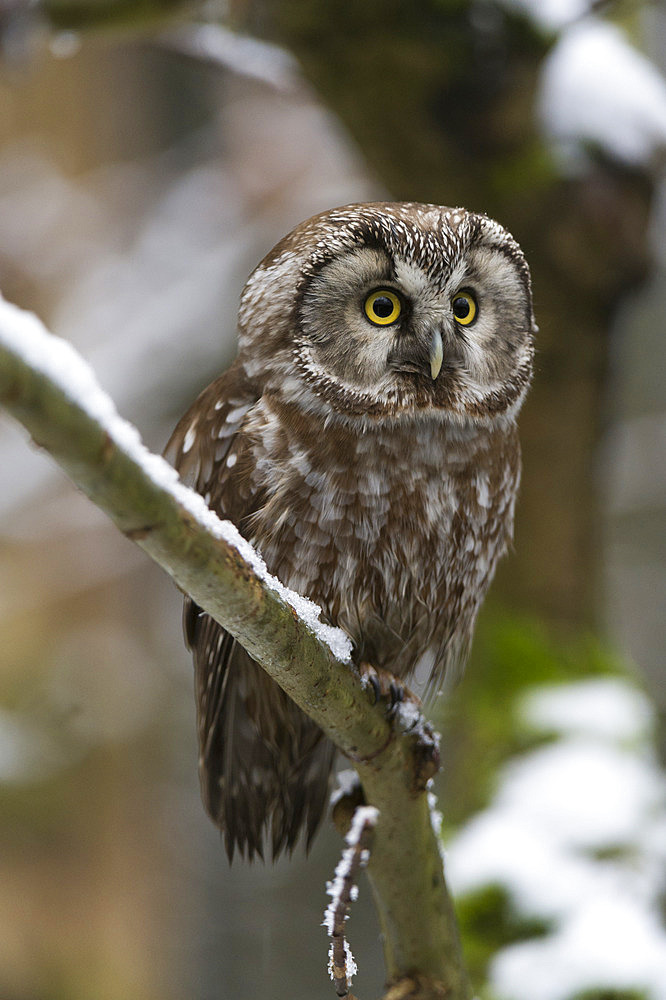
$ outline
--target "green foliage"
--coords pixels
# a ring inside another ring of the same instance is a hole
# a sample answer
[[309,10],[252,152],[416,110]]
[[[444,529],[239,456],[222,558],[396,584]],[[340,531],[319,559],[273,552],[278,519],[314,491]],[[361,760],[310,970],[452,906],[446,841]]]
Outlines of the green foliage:
[[644,992],[631,989],[627,990],[601,989],[597,990],[586,991],[571,999],[574,1000],[648,1000],[648,995]]
[[44,13],[55,28],[66,30],[86,30],[103,28],[114,26],[126,30],[152,26],[161,27],[171,18],[195,6],[191,0],[133,0],[43,0],[41,7]]
[[479,891],[463,896],[455,906],[464,943],[465,959],[472,982],[483,982],[489,959],[501,948],[517,941],[546,935],[550,929],[549,924],[536,918],[529,920],[518,915],[512,905],[506,890],[500,886],[488,886]]

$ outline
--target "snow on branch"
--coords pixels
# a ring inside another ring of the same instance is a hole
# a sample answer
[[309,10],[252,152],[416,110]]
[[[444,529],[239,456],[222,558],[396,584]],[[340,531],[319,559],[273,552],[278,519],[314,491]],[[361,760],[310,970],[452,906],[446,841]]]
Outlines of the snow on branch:
[[103,430],[109,440],[186,510],[215,537],[234,547],[260,580],[279,595],[330,650],[334,656],[344,662],[349,662],[352,650],[351,642],[345,632],[320,622],[321,608],[282,584],[277,578],[269,573],[263,559],[230,521],[222,520],[207,506],[202,497],[181,482],[175,469],[160,456],[151,453],[144,445],[136,428],[118,414],[115,405],[99,384],[92,369],[67,341],[50,333],[37,317],[0,298],[0,345],[9,349],[34,371],[38,372],[59,388],[66,400],[78,407]]
[[331,901],[325,912],[323,924],[332,940],[329,950],[329,974],[335,985],[336,993],[339,997],[348,997],[352,977],[357,971],[357,966],[345,936],[344,922],[348,919],[351,903],[358,898],[358,878],[361,871],[368,864],[372,838],[379,815],[379,810],[371,806],[360,806],[355,811],[350,829],[345,838],[347,846],[336,868],[333,881],[326,884]]

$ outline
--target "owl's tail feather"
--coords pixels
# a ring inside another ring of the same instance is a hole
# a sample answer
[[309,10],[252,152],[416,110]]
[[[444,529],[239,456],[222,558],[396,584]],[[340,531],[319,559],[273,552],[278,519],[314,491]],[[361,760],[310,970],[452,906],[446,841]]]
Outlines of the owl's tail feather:
[[217,623],[188,600],[185,610],[185,633],[194,656],[198,730],[200,750],[199,768],[202,796],[207,812],[222,832],[230,862],[236,852],[252,861],[255,855],[263,859],[265,839],[270,842],[273,860],[286,850],[290,854],[302,833],[308,849],[326,808],[335,749],[322,732]]
[[306,850],[310,848],[311,843],[327,807],[331,771],[336,747],[319,732],[320,737],[314,747],[294,766],[283,787],[284,795],[274,804],[271,824],[272,856],[274,861],[283,850],[292,851],[302,830],[305,837]]

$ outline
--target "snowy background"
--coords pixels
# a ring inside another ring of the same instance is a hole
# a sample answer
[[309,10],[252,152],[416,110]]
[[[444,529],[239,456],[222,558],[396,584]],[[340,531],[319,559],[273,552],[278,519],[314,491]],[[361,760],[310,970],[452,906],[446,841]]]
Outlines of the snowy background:
[[[319,925],[341,844],[333,830],[323,832],[310,855],[270,868],[227,867],[219,839],[199,806],[190,665],[180,635],[180,599],[174,587],[34,450],[11,419],[0,413],[0,918],[0,996],[13,1000],[99,998],[293,1000],[333,995],[325,973],[327,937]],[[494,764],[478,809],[453,831],[454,803],[442,802],[452,886],[472,910],[498,888],[511,933],[479,961],[476,985],[484,999],[666,998],[666,938],[663,928],[666,822],[660,721],[666,708],[662,653],[666,645],[666,341],[663,335],[666,256],[663,166],[666,143],[666,16],[648,3],[627,23],[589,14],[589,2],[505,0],[553,40],[527,98],[552,160],[564,177],[580,178],[599,153],[628,170],[643,170],[656,184],[648,236],[653,264],[648,281],[613,315],[606,418],[597,433],[595,477],[603,502],[597,627],[607,649],[591,678],[581,656],[555,676],[568,683],[506,693],[506,752]],[[86,357],[123,415],[136,423],[148,445],[159,452],[185,406],[234,355],[236,302],[245,277],[265,252],[300,219],[336,204],[386,196],[386,187],[286,51],[210,24],[173,29],[159,40],[39,33],[7,45],[0,81],[0,284],[5,297],[35,311]],[[360,972],[354,988],[362,998],[381,994],[382,962],[368,890],[363,884],[348,930]]]

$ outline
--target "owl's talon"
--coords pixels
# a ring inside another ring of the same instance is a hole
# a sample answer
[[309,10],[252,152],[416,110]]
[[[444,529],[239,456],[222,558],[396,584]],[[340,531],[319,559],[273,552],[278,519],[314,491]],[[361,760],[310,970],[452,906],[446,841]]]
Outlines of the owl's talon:
[[399,680],[393,678],[389,685],[388,696],[387,716],[390,720],[394,718],[403,702],[407,699],[415,697],[403,685]]
[[377,670],[370,664],[366,662],[362,662],[359,666],[359,672],[363,688],[371,694],[371,704],[375,706],[382,697],[383,693],[379,675]]
[[405,689],[400,683],[395,680],[392,680],[389,685],[389,694],[391,705],[396,706],[403,701],[405,694]]
[[401,704],[407,699],[418,700],[390,671],[376,668],[367,662],[362,662],[359,667],[359,671],[364,688],[370,692],[373,706],[380,701],[386,702],[386,714],[389,719],[393,718]]
[[367,680],[367,688],[372,691],[372,704],[375,705],[379,702],[382,696],[382,689],[379,680],[376,675],[370,675]]

